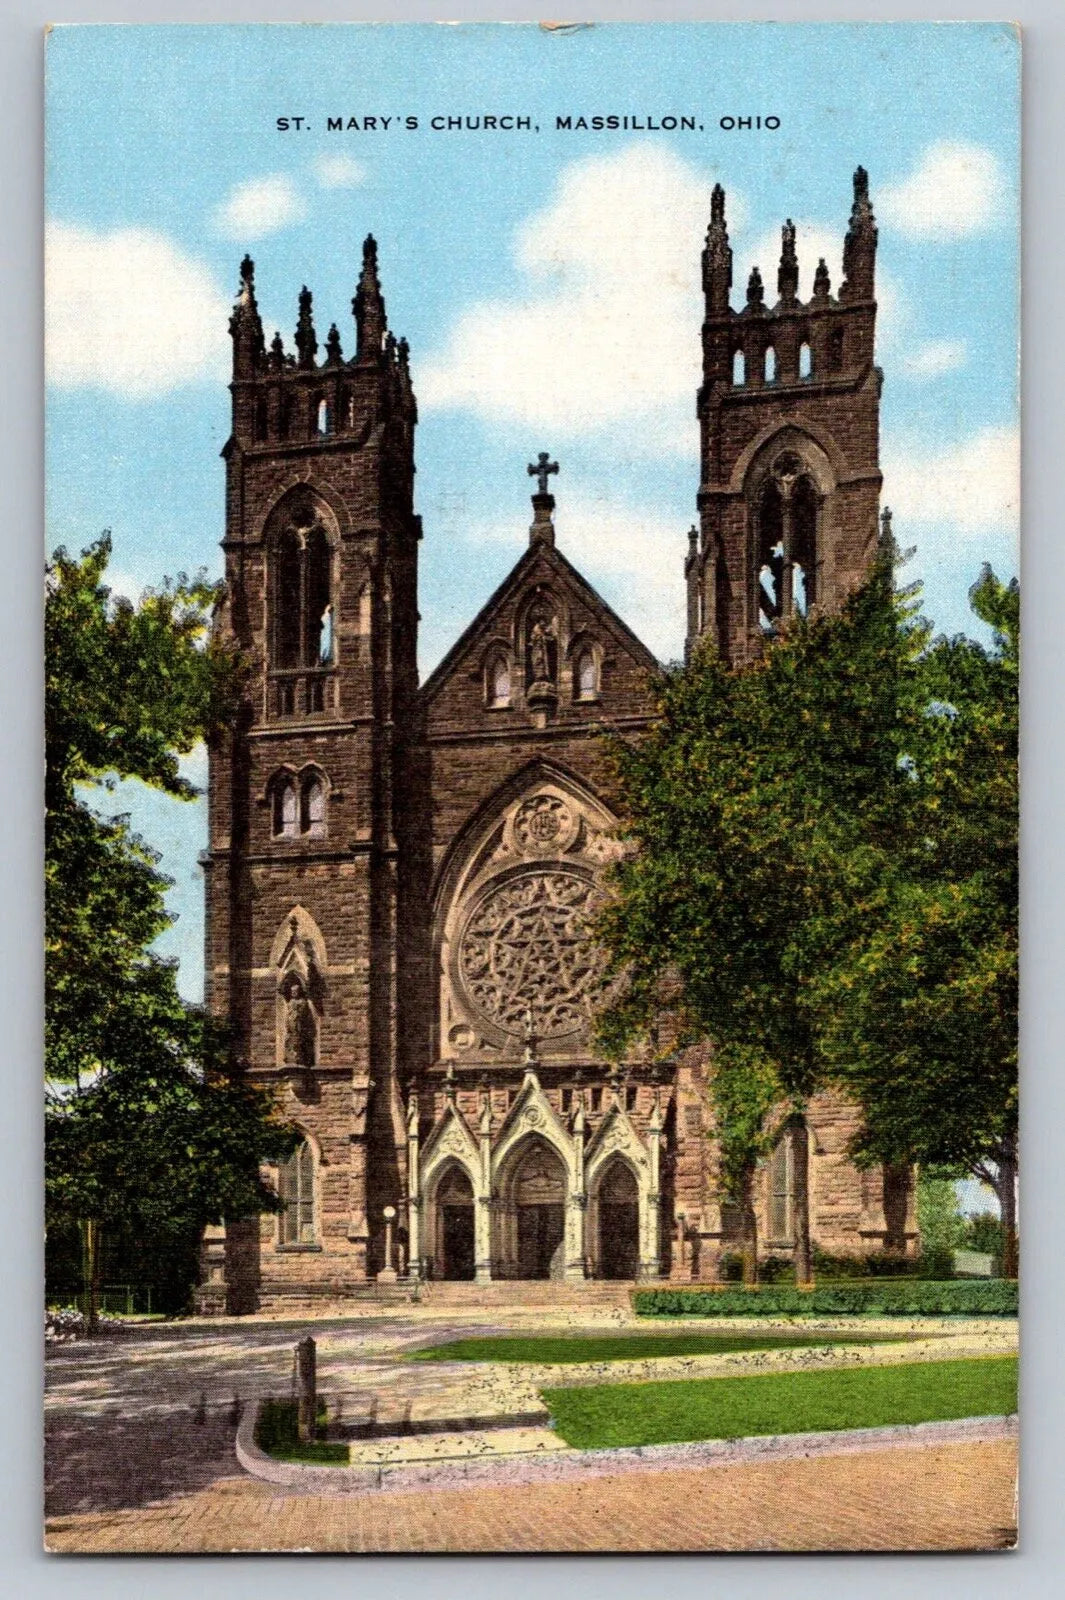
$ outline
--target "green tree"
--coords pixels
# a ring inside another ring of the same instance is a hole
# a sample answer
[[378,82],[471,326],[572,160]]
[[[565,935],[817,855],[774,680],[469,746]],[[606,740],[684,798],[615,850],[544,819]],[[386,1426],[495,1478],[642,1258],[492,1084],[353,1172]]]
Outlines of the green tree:
[[116,778],[135,778],[186,800],[197,792],[179,772],[179,756],[219,727],[239,690],[238,664],[212,641],[208,624],[218,587],[182,576],[133,604],[112,594],[104,580],[111,547],[106,535],[76,558],[59,549],[46,571],[46,1219],[50,1225],[78,1222],[86,1240],[89,1314],[95,1320],[103,1230],[128,1224],[146,1241],[170,1242],[213,1221],[275,1207],[277,1201],[259,1180],[259,1162],[285,1154],[293,1140],[268,1099],[233,1070],[223,1028],[177,991],[175,966],[152,952],[152,942],[169,924],[156,856],[122,818],[99,816],[92,804]]
[[822,1049],[827,1069],[861,1103],[865,1117],[858,1155],[888,1161],[905,1160],[968,1171],[992,1186],[999,1200],[1004,1234],[1003,1271],[1016,1272],[1017,1076],[1018,715],[1019,595],[1017,584],[1003,585],[986,566],[969,594],[974,612],[994,630],[990,648],[965,637],[935,639],[919,659],[917,689],[923,715],[910,726],[907,754],[910,793],[892,849],[884,852],[848,912],[838,915],[826,946],[835,950],[811,991],[822,1016]]
[[[839,906],[847,906],[890,844],[912,788],[905,765],[914,663],[928,638],[907,598],[894,594],[888,555],[836,616],[797,621],[751,665],[731,671],[707,644],[698,648],[689,666],[666,674],[659,687],[659,724],[643,741],[613,745],[626,811],[624,832],[631,848],[614,872],[615,899],[600,919],[614,986],[599,1027],[605,1047],[617,1056],[652,1025],[666,974],[680,980],[681,1039],[712,1041],[711,1097],[722,1156],[722,1187],[744,1217],[745,1278],[753,1282],[758,1265],[751,1192],[756,1163],[823,1080],[820,1009],[810,1003],[811,986],[825,959],[824,935],[838,932]],[[797,1279],[810,1282],[812,1266],[808,1209],[804,1190],[797,1195]]]

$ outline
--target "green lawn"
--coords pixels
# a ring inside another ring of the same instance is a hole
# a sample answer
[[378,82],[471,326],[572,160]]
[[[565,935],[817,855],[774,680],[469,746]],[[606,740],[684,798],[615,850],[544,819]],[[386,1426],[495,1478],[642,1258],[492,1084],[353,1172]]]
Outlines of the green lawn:
[[1006,1356],[835,1370],[545,1390],[543,1394],[561,1438],[577,1448],[601,1448],[856,1428],[1013,1413],[1017,1404],[1017,1358]]
[[802,1332],[780,1334],[712,1332],[659,1333],[655,1332],[613,1335],[508,1337],[502,1336],[463,1339],[415,1351],[408,1359],[420,1361],[511,1362],[550,1364],[627,1360],[656,1357],[730,1353],[740,1351],[896,1341],[908,1336],[899,1334],[864,1335],[857,1327],[853,1332],[813,1334]]

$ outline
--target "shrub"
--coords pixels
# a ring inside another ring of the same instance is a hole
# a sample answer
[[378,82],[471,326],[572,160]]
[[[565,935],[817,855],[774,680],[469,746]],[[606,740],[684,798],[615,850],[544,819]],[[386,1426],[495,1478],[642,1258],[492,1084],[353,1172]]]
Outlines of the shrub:
[[759,1262],[759,1268],[758,1275],[760,1283],[771,1284],[787,1281],[794,1282],[794,1266],[791,1260],[782,1257],[770,1256]]
[[1000,1219],[993,1213],[985,1212],[967,1218],[964,1244],[965,1248],[989,1254],[997,1258],[1001,1257],[1003,1249],[1003,1229]]
[[645,1316],[697,1315],[714,1317],[783,1315],[962,1316],[1016,1316],[1018,1308],[1018,1292],[1016,1280],[958,1280],[939,1282],[914,1279],[870,1279],[822,1285],[806,1292],[790,1286],[766,1286],[754,1290],[730,1286],[719,1289],[669,1288],[635,1291],[633,1301],[636,1313]]

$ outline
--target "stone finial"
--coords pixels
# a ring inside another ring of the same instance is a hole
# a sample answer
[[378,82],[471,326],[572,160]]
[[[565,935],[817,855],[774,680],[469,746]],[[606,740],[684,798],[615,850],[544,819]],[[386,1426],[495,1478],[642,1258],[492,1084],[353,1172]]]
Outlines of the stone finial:
[[372,234],[364,240],[362,270],[352,306],[357,328],[357,357],[376,356],[381,352],[387,327],[386,310],[378,275],[377,243]]
[[334,322],[330,327],[326,342],[327,364],[334,365],[340,364],[342,358],[341,340],[337,326]]
[[311,292],[305,284],[301,290],[299,298],[299,314],[295,337],[298,365],[302,368],[313,368],[318,346],[313,321]]
[[280,332],[275,330],[270,347],[269,363],[272,370],[280,370],[284,364],[284,351],[282,338]]
[[727,312],[732,278],[732,256],[725,217],[725,194],[720,184],[715,184],[711,200],[711,216],[703,256],[703,286],[707,301],[707,309],[711,314],[720,315]]
[[799,275],[799,269],[796,248],[796,228],[789,217],[783,226],[781,254],[778,271],[778,291],[781,301],[792,304],[797,298]]
[[764,286],[759,266],[754,266],[751,271],[748,281],[747,290],[747,305],[749,309],[764,309]]
[[865,167],[859,166],[853,175],[853,198],[848,229],[844,242],[843,259],[844,281],[839,298],[852,300],[872,298],[874,291],[875,262],[878,234],[869,194],[869,178]]
[[240,287],[228,327],[233,339],[234,371],[248,377],[265,356],[265,342],[254,289],[254,263],[247,253],[240,263]]
[[813,298],[817,301],[825,301],[829,298],[831,285],[829,272],[824,258],[820,258],[815,272],[813,286]]

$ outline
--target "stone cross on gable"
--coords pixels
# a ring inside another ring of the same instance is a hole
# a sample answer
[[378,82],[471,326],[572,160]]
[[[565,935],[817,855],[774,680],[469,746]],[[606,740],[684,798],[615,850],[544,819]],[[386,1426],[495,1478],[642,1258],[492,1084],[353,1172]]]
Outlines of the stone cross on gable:
[[548,475],[559,473],[559,463],[550,461],[548,452],[544,451],[539,453],[537,464],[528,464],[527,473],[538,478],[538,491],[540,495],[547,495],[547,483]]

